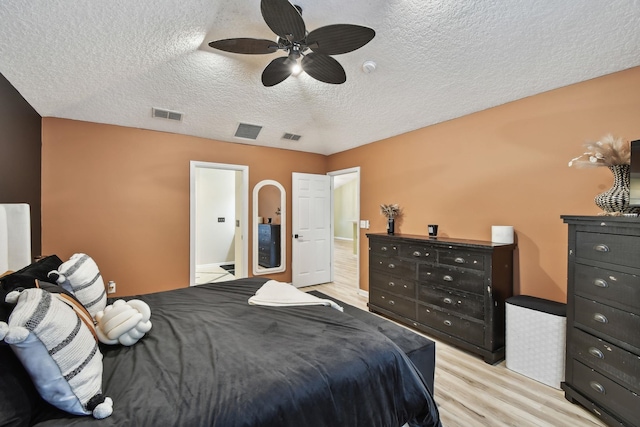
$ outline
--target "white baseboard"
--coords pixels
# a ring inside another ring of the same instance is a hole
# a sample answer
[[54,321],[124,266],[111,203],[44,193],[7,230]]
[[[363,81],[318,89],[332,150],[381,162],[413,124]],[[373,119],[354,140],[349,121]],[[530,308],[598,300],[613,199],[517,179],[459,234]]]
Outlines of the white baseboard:
[[358,292],[358,295],[368,298],[369,298],[369,292],[361,289],[358,289],[357,294]]

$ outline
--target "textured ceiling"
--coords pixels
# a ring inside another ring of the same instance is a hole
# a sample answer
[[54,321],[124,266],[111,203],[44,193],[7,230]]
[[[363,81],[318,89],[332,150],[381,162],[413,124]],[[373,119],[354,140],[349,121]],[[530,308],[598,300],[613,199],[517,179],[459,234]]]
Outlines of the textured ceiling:
[[[217,140],[331,154],[549,90],[640,65],[640,2],[636,0],[455,0],[298,0],[308,31],[330,24],[347,23],[372,27],[377,36],[360,50],[334,57],[346,70],[347,82],[339,86],[321,83],[304,74],[267,89],[259,80],[264,67],[283,52],[267,55],[240,55],[211,50],[206,43],[217,39],[244,37],[276,39],[261,17],[259,0],[108,0],[1,0],[0,5],[0,71],[41,116],[65,118],[193,135]],[[263,126],[256,142],[239,139],[233,136],[240,122]],[[151,117],[152,106],[185,113],[182,123]],[[364,74],[362,65],[367,59],[377,62],[377,70]],[[303,135],[299,142],[281,139],[285,132]]]

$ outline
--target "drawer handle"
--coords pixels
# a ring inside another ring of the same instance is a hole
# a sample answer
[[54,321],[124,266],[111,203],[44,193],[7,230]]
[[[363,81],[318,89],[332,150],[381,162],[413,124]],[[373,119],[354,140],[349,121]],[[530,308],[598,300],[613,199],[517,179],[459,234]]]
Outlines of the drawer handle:
[[395,304],[394,300],[390,300],[388,301],[389,305],[395,305]]
[[606,392],[605,387],[599,383],[595,381],[591,381],[590,384],[591,388],[597,392],[603,394],[607,393]]
[[385,246],[383,246],[382,248],[381,246],[381,251],[386,251],[389,249]]
[[595,313],[593,317],[594,320],[601,323],[605,324],[608,323],[608,320],[606,316],[602,314],[599,313]]
[[395,283],[391,281],[390,283],[389,281],[389,286],[392,287],[396,286],[395,285]]
[[598,349],[594,347],[590,347],[588,351],[593,356],[600,359],[604,359],[604,355],[603,352]]
[[395,268],[395,265],[392,263],[391,262],[388,266],[388,268],[393,269]]
[[415,257],[420,257],[421,255],[422,254],[418,251],[414,251],[412,255]]
[[603,244],[599,244],[595,246],[594,245],[593,249],[599,252],[609,252],[609,248],[607,245]]
[[594,280],[593,284],[598,287],[604,288],[608,288],[609,286],[608,282],[603,279],[602,279],[599,278]]
[[447,304],[452,304],[452,302],[453,302],[451,298],[450,298],[447,297],[443,299],[443,302]]
[[453,277],[449,275],[445,275],[443,278],[443,280],[450,282],[454,281],[453,280]]
[[448,326],[452,326],[452,322],[450,320],[446,320],[442,323],[444,323],[444,325]]
[[461,264],[464,264],[465,263],[465,259],[461,257],[458,257],[454,259],[454,262]]

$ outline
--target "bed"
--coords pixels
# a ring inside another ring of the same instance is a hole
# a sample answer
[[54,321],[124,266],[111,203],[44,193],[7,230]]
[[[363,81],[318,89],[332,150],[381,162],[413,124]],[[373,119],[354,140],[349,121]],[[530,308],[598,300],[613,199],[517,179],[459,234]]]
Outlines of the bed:
[[[113,413],[104,419],[68,414],[44,402],[29,382],[29,378],[7,345],[0,345],[0,425],[71,426],[297,426],[403,426],[440,426],[438,411],[432,397],[433,365],[418,369],[407,354],[389,336],[411,348],[411,333],[362,310],[341,312],[326,306],[267,307],[250,305],[246,302],[268,280],[263,278],[247,278],[238,280],[131,297],[145,302],[151,308],[153,328],[133,346],[99,345],[103,358],[102,391],[113,400]],[[413,356],[425,364],[425,354],[418,351]],[[419,339],[413,347],[424,348]]]

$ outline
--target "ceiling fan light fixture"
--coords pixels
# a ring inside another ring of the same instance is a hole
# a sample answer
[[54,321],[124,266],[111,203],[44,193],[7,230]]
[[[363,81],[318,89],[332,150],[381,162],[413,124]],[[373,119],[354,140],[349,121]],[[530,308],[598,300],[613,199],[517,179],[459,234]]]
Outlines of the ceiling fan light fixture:
[[278,36],[276,43],[265,39],[238,38],[219,40],[209,42],[210,47],[228,52],[244,54],[270,54],[277,50],[287,51],[287,56],[273,59],[263,71],[261,79],[264,86],[270,87],[280,83],[293,74],[296,75],[300,72],[293,72],[291,66],[299,62],[303,71],[312,78],[329,84],[342,84],[347,80],[344,68],[331,56],[351,52],[364,46],[375,37],[375,30],[360,25],[346,24],[327,25],[308,32],[301,15],[302,9],[286,0],[260,0],[260,7],[265,24]]
[[303,70],[302,69],[301,65],[297,62],[292,66],[292,74],[293,76],[297,76],[301,74]]

